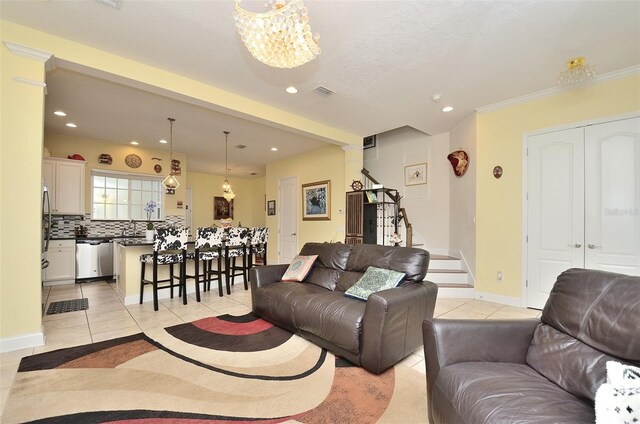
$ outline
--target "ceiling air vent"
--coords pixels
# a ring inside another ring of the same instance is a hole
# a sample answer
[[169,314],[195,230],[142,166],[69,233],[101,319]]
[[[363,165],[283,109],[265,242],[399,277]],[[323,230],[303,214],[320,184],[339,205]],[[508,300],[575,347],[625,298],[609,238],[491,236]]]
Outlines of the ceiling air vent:
[[248,146],[245,145],[240,144],[233,146],[238,149],[244,149]]
[[120,1],[122,0],[95,0],[98,2],[102,4],[106,5],[115,9],[119,9],[120,7]]
[[335,93],[334,92],[334,91],[322,86],[319,86],[312,90],[314,93],[324,96],[329,96]]

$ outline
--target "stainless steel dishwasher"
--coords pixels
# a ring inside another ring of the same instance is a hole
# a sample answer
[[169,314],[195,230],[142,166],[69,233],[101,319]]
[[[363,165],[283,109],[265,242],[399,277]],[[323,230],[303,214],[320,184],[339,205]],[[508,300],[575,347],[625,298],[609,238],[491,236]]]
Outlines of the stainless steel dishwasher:
[[83,279],[105,277],[109,277],[113,275],[113,247],[112,240],[108,239],[76,239],[76,279]]

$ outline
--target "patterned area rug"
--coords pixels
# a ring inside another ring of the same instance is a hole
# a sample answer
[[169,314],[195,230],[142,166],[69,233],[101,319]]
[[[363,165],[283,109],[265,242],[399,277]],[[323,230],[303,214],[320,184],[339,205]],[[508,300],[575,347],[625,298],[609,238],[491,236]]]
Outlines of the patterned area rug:
[[250,314],[242,316],[223,315],[107,341],[30,356],[23,359],[5,407],[3,422],[94,423],[115,422],[132,424],[171,423],[187,424],[206,423],[427,423],[425,376],[401,364],[378,376],[356,367],[307,341]]

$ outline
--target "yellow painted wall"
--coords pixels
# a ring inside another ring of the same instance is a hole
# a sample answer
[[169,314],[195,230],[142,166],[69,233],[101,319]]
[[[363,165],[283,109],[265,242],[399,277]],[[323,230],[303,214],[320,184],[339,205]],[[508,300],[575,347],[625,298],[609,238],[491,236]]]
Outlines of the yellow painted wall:
[[4,45],[0,45],[0,61],[2,68],[0,75],[0,331],[0,349],[10,348],[8,341],[17,337],[27,337],[41,333],[41,273],[40,260],[41,238],[41,156],[43,141],[44,88],[16,81],[14,77],[24,78],[37,83],[44,83],[44,63],[12,54]]
[[[298,250],[307,242],[326,242],[337,241],[344,242],[344,214],[339,214],[339,209],[344,211],[346,190],[345,179],[345,152],[338,146],[328,146],[310,152],[267,165],[266,182],[266,194],[267,200],[278,200],[278,183],[281,178],[297,176],[299,185],[313,182],[331,180],[331,220],[325,221],[302,221],[301,186],[298,192]],[[278,233],[273,230],[278,228],[278,216],[266,216],[266,225],[270,228],[268,258],[269,263],[277,263],[278,252]]]
[[[189,172],[188,176],[189,186],[192,190],[192,205],[193,211],[192,220],[192,229],[214,225],[220,225],[220,220],[213,220],[213,200],[215,196],[222,196],[222,185],[224,181],[224,176]],[[263,209],[264,197],[264,184],[257,184],[255,179],[230,178],[229,180],[236,196],[234,200],[234,213],[233,224],[245,226],[264,226],[265,221]],[[264,181],[264,177],[259,180]]]
[[[92,211],[91,201],[92,197],[91,190],[91,169],[115,171],[166,177],[168,173],[170,160],[169,150],[144,149],[138,146],[107,143],[99,140],[76,137],[54,133],[45,133],[44,146],[48,148],[52,156],[65,158],[69,155],[76,154],[82,155],[87,162],[85,172],[85,214]],[[185,195],[188,179],[186,155],[174,151],[173,158],[181,161],[182,175],[177,177],[180,185],[176,190],[176,195],[164,195],[164,215],[174,215],[185,216],[185,209],[177,209],[177,201],[185,201]],[[125,157],[130,154],[136,154],[142,158],[142,165],[138,168],[131,168],[125,164]],[[113,161],[111,165],[102,164],[98,162],[99,156],[103,153],[111,154]],[[158,162],[162,167],[162,173],[156,173],[153,168]],[[159,161],[151,160],[152,156],[163,159]]]
[[[640,111],[640,76],[635,75],[570,91],[490,112],[478,113],[477,126],[477,271],[476,291],[517,298],[521,297],[522,271],[522,156],[523,134],[542,129],[604,117]],[[492,168],[499,164],[505,169],[501,179],[495,179],[492,175]],[[502,281],[496,281],[496,271],[502,271],[505,277]]]

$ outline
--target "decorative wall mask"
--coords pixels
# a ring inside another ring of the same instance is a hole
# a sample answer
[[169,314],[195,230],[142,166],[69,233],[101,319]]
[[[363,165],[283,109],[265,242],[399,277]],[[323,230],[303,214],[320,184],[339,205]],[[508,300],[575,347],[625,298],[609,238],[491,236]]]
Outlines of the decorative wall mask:
[[501,177],[503,174],[503,168],[500,166],[495,166],[493,169],[493,176],[497,179],[501,178]]
[[451,164],[454,172],[457,177],[462,177],[466,172],[468,168],[469,164],[469,156],[465,151],[460,149],[453,152],[448,155],[447,158]]
[[101,164],[111,165],[113,160],[110,154],[100,154],[98,162]]

